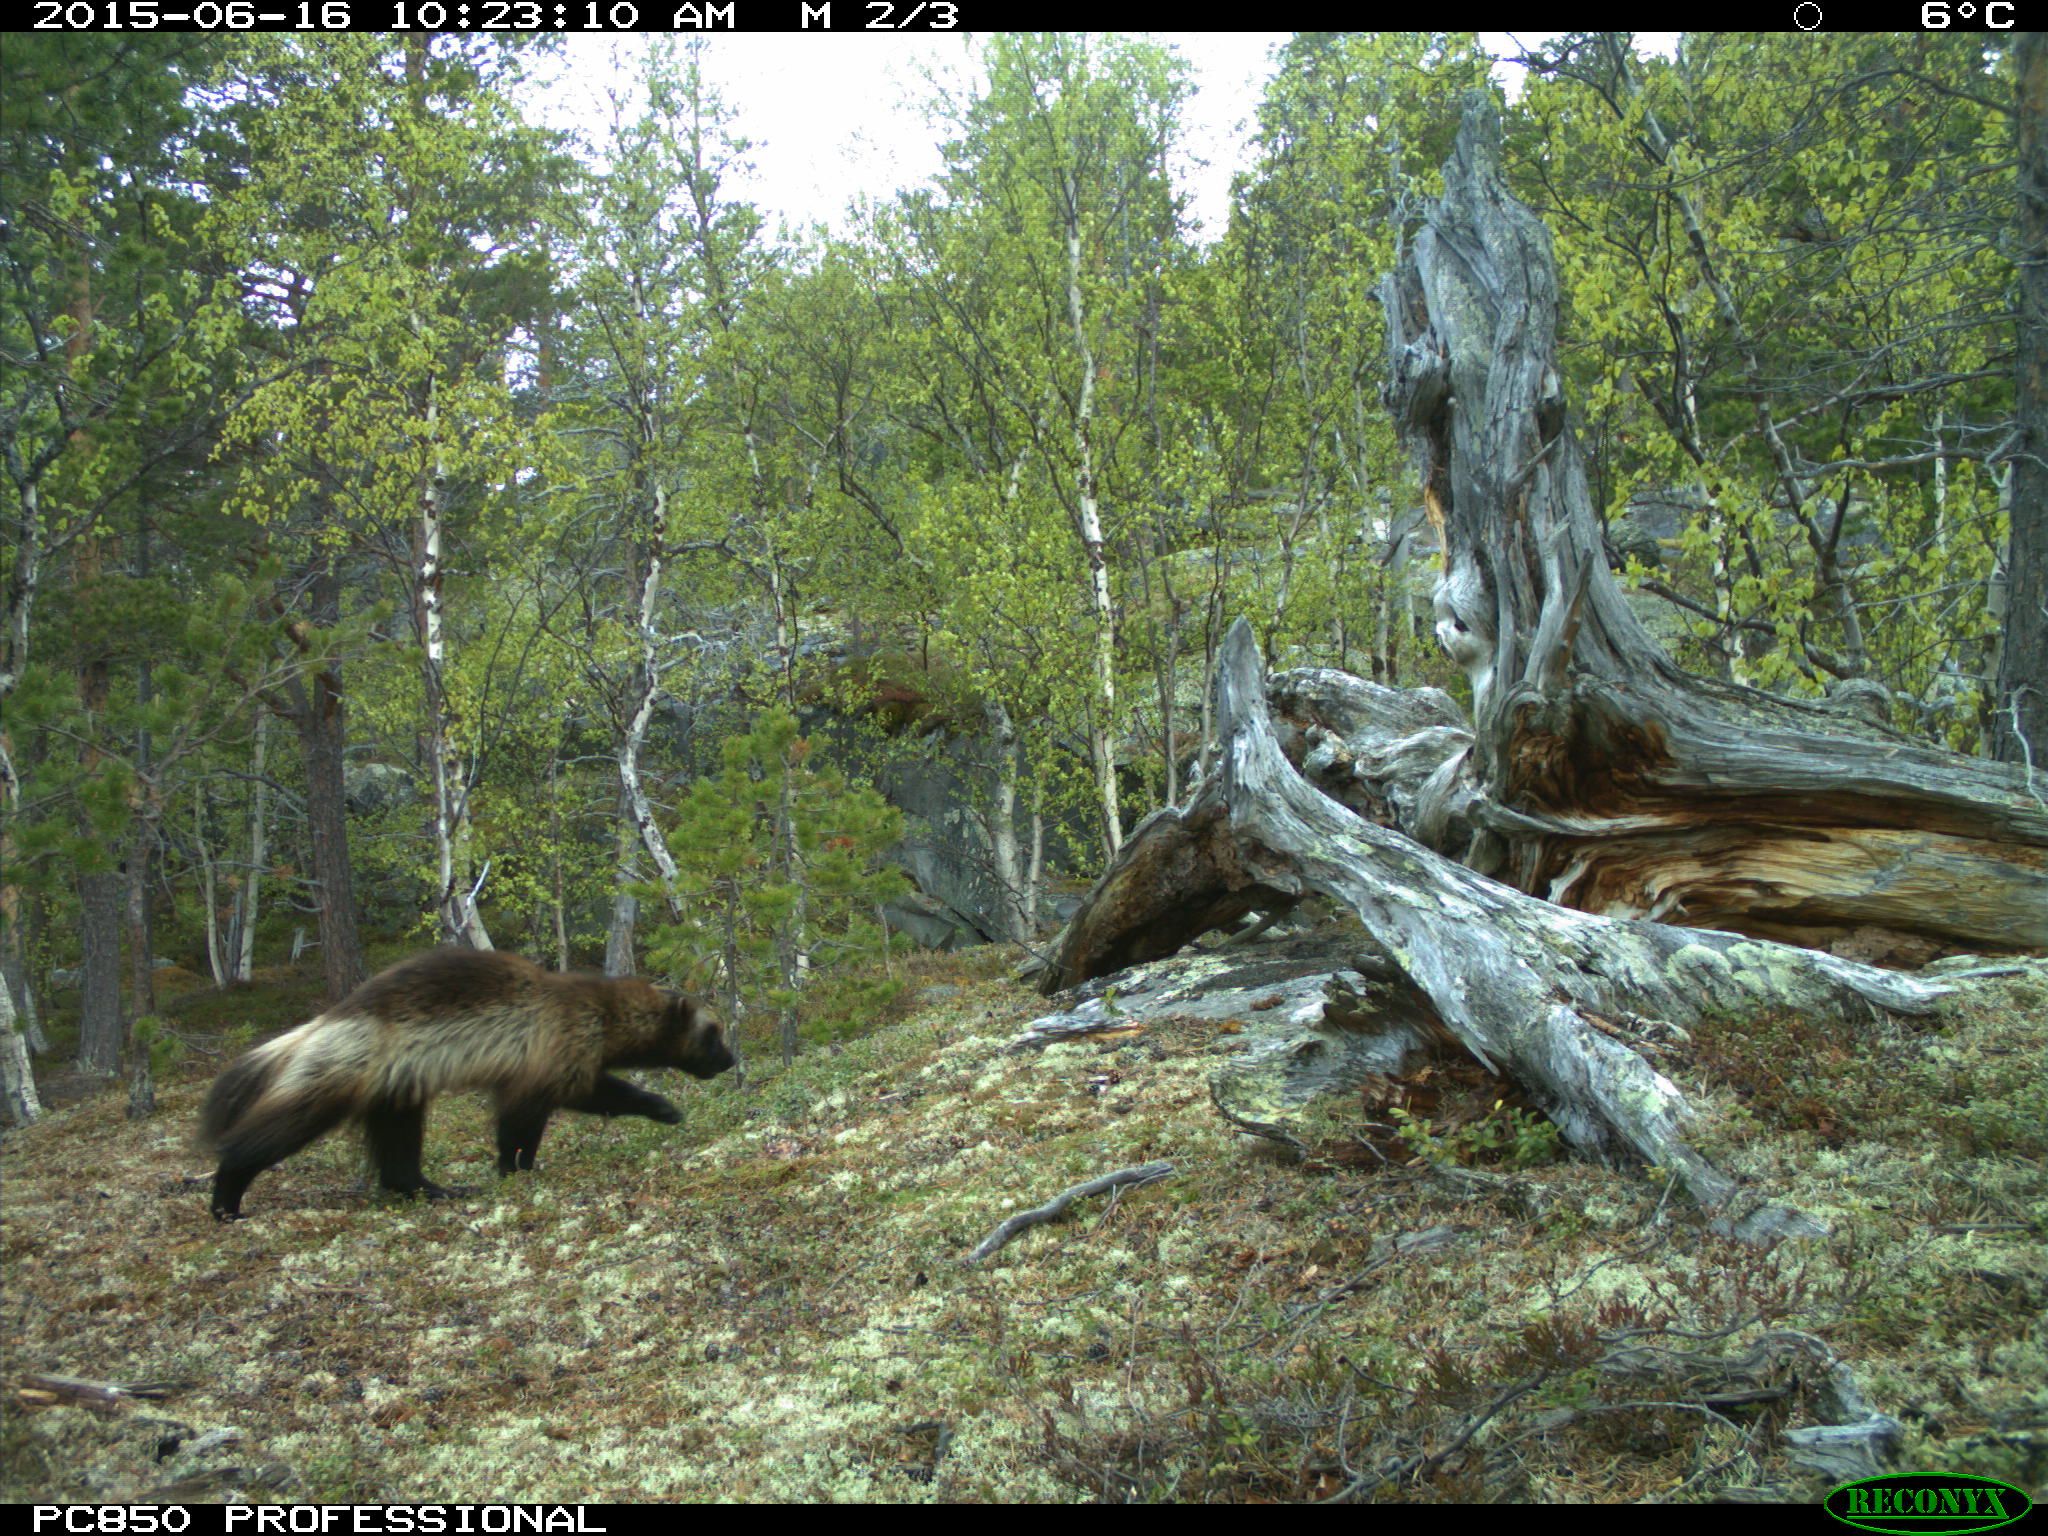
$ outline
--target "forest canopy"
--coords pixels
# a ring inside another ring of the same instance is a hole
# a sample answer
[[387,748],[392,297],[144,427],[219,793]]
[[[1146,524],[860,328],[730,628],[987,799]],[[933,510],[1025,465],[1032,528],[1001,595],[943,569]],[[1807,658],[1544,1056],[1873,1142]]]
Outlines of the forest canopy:
[[[1515,94],[1472,34],[1297,34],[1278,51],[1225,227],[1200,237],[1167,170],[1183,147],[1189,73],[1170,47],[1116,36],[990,34],[973,88],[924,103],[945,169],[830,233],[773,230],[739,193],[747,150],[695,44],[650,39],[581,143],[539,125],[528,80],[537,46],[492,38],[16,36],[0,58],[0,618],[0,930],[8,1010],[37,1049],[58,975],[77,985],[75,1053],[91,1072],[147,1057],[159,957],[228,984],[315,943],[330,997],[363,979],[367,939],[486,943],[620,972],[653,965],[723,998],[755,1043],[795,1051],[800,996],[839,966],[872,965],[934,903],[982,938],[1036,943],[1142,822],[1216,771],[1209,677],[1237,619],[1274,667],[1332,669],[1486,710],[1431,608],[1447,532],[1399,418],[1381,281],[1410,254],[1473,91],[1493,97],[1502,186],[1546,225],[1556,268],[1556,400],[1577,441],[1600,568],[1676,664],[1724,689],[1839,710],[1905,747],[2019,765],[2035,804],[2048,716],[2039,427],[2048,195],[2039,50],[1962,34],[1689,34],[1668,58],[1611,35],[1556,36],[1520,58]],[[975,899],[899,856],[904,785],[942,776]]]

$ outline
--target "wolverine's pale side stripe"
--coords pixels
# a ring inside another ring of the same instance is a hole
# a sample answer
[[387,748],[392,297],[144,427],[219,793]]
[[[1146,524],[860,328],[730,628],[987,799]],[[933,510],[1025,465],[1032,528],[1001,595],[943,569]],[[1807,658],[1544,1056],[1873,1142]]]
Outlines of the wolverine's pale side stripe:
[[438,1094],[476,1088],[494,1096],[501,1174],[531,1168],[548,1117],[559,1107],[606,1115],[635,1114],[674,1124],[681,1118],[670,1102],[609,1074],[613,1067],[675,1067],[704,1079],[735,1064],[717,1022],[701,1018],[690,1000],[638,979],[556,974],[509,953],[450,948],[419,955],[369,980],[339,1005],[247,1053],[218,1077],[201,1113],[201,1140],[219,1151],[212,1212],[223,1221],[239,1218],[241,1197],[255,1175],[346,1120],[359,1121],[383,1186],[404,1193],[448,1194],[422,1177],[419,1160],[426,1105]]

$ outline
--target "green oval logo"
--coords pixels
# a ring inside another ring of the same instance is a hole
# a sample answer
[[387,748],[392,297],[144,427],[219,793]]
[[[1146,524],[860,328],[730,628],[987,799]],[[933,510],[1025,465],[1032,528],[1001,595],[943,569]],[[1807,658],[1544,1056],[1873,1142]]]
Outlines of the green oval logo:
[[1839,1485],[1827,1495],[1823,1506],[1838,1520],[1863,1530],[1909,1536],[1931,1533],[1950,1536],[1995,1529],[2021,1519],[2033,1505],[2029,1495],[2010,1484],[1969,1474],[1926,1472],[1875,1477]]

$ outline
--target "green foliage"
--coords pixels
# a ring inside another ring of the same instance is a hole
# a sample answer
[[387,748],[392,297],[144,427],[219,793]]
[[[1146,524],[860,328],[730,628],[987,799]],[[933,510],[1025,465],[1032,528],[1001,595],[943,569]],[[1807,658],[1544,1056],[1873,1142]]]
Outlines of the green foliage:
[[2007,154],[2008,123],[1987,51],[1970,37],[1839,35],[1809,41],[1762,34],[1689,34],[1674,60],[1640,58],[1607,37],[1570,37],[1549,48],[1509,124],[1517,190],[1548,216],[1566,299],[1561,338],[1568,391],[1582,417],[1596,493],[1616,517],[1639,492],[1680,490],[1695,507],[1663,583],[1684,603],[1693,644],[1686,660],[1770,689],[1816,694],[1832,676],[1871,675],[1893,692],[1896,724],[1957,748],[1974,747],[1993,624],[1987,579],[2004,529],[1997,475],[1986,469],[2012,411],[2009,331],[2011,178],[1987,171]]
[[[1196,230],[1175,186],[1189,80],[1172,50],[1124,37],[1005,34],[985,42],[979,77],[931,80],[925,104],[946,161],[934,184],[869,206],[843,237],[773,235],[741,194],[749,151],[696,46],[649,45],[572,166],[533,124],[521,50],[478,38],[20,38],[0,56],[1,377],[0,686],[20,802],[8,808],[6,882],[26,904],[37,963],[73,959],[72,880],[150,845],[180,906],[159,928],[196,945],[201,839],[229,889],[248,827],[253,713],[283,708],[315,668],[346,669],[349,763],[409,773],[415,799],[351,818],[365,904],[396,933],[424,929],[436,882],[423,719],[449,732],[489,918],[508,945],[591,957],[620,877],[619,760],[638,719],[655,826],[691,848],[675,963],[787,1019],[802,977],[833,975],[804,1007],[855,1017],[872,901],[799,826],[809,761],[744,744],[755,813],[742,817],[722,738],[754,741],[760,700],[833,711],[842,766],[950,752],[971,815],[1086,871],[1095,830],[1183,792],[1214,644],[1245,613],[1275,660],[1460,687],[1429,637],[1430,560],[1392,561],[1419,499],[1377,401],[1385,366],[1377,283],[1413,236],[1470,89],[1491,89],[1492,63],[1470,33],[1298,34],[1277,50],[1224,229]],[[1600,35],[1554,39],[1505,113],[1510,184],[1550,225],[1563,283],[1562,370],[1598,503],[1612,520],[1650,491],[1684,504],[1675,536],[1627,569],[1687,665],[1801,695],[1859,673],[1886,685],[1894,725],[1922,740],[1974,751],[1981,736],[2013,398],[2010,59],[1973,36],[1690,34],[1668,60]],[[273,751],[265,947],[301,923],[273,903],[313,901],[304,766],[285,731]],[[447,662],[434,686],[420,667],[411,525],[427,488],[445,493]],[[993,702],[1015,737],[995,752]]]
[[1417,1158],[1463,1166],[1484,1164],[1526,1169],[1555,1161],[1562,1154],[1558,1128],[1537,1111],[1508,1106],[1498,1100],[1480,1117],[1440,1129],[1431,1120],[1399,1105],[1388,1109],[1400,1141]]
[[135,1019],[131,1027],[130,1050],[147,1053],[151,1077],[160,1080],[177,1068],[187,1054],[185,1042],[170,1028],[167,1020],[157,1015],[145,1015]]
[[[794,1009],[808,970],[869,961],[884,951],[875,909],[905,888],[903,872],[879,856],[901,836],[901,815],[870,788],[850,786],[836,769],[816,763],[812,742],[799,735],[795,717],[779,707],[765,712],[748,732],[723,744],[721,770],[692,784],[666,837],[687,899],[686,919],[649,940],[657,967],[721,998],[730,1020]],[[887,991],[849,1000],[856,1006],[881,1002]],[[791,952],[807,957],[811,965],[789,965]]]

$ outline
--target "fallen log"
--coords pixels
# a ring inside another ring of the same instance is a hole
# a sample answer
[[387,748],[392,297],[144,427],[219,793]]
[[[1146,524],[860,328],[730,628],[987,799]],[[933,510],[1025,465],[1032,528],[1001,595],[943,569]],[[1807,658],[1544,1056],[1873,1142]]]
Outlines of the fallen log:
[[[1376,945],[1382,1004],[1448,1031],[1488,1069],[1514,1078],[1575,1149],[1605,1161],[1642,1161],[1671,1170],[1701,1206],[1722,1207],[1735,1183],[1698,1154],[1681,1134],[1690,1111],[1676,1087],[1626,1042],[1629,1035],[1651,1041],[1718,1015],[1784,1007],[1845,1022],[1868,1020],[1877,1008],[1914,1014],[1930,1011],[1947,988],[1837,957],[1731,933],[1596,916],[1538,900],[1429,850],[1402,833],[1367,820],[1310,785],[1285,757],[1274,731],[1263,667],[1250,625],[1240,619],[1221,646],[1214,686],[1219,765],[1185,807],[1157,813],[1134,832],[1060,938],[1040,985],[1049,993],[1171,951],[1214,915],[1319,892],[1354,912]],[[1786,1229],[1785,1213],[1765,1211],[1750,1218],[1741,1235],[1761,1238]]]
[[189,1383],[172,1380],[126,1383],[105,1381],[44,1372],[27,1372],[22,1378],[32,1392],[75,1399],[101,1406],[112,1406],[127,1400],[150,1400],[166,1398],[185,1388]]

